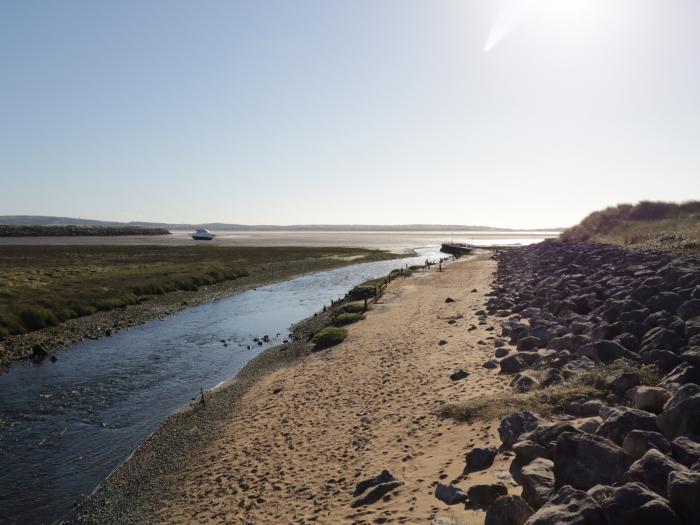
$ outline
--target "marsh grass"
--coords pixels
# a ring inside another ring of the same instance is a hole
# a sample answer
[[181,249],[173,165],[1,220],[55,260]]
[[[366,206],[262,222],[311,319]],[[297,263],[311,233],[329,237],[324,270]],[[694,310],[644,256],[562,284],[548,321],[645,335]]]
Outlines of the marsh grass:
[[624,398],[605,387],[605,380],[612,372],[620,369],[639,374],[642,385],[656,385],[660,380],[660,375],[654,367],[633,365],[625,363],[613,363],[606,366],[600,365],[589,371],[579,374],[559,385],[518,394],[510,390],[491,396],[480,396],[460,402],[443,405],[440,410],[440,416],[468,422],[482,420],[486,421],[501,418],[516,412],[529,411],[547,416],[564,411],[567,403],[596,397],[612,403],[622,402]]
[[334,319],[334,324],[337,326],[342,326],[355,323],[365,318],[364,314],[358,313],[341,313]]
[[329,269],[353,262],[388,259],[394,255],[379,251],[347,248],[262,247],[181,246],[0,246],[0,338],[56,325],[70,319],[140,303],[161,295],[178,291],[196,291],[203,287],[255,274],[288,275],[291,267],[299,273]]
[[316,351],[334,346],[342,342],[347,337],[348,333],[347,329],[329,326],[322,329],[314,335],[311,341],[315,346]]

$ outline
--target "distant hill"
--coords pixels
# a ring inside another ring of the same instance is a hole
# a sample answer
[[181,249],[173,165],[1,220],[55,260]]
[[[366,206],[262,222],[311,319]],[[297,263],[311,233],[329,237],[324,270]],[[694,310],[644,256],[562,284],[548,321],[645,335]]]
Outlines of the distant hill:
[[392,225],[252,225],[221,223],[187,224],[180,224],[136,221],[126,222],[105,221],[64,217],[20,215],[11,216],[0,216],[0,224],[26,226],[30,225],[43,226],[71,225],[97,227],[121,227],[164,228],[170,230],[193,230],[199,228],[203,228],[215,231],[227,230],[240,231],[473,231],[496,232],[523,231],[562,231],[563,228],[520,230],[505,228],[496,228],[484,226],[424,224]]
[[146,228],[127,226],[115,226],[59,225],[14,225],[0,224],[0,237],[81,237],[104,236],[139,236],[170,235],[170,231],[163,228]]
[[677,254],[700,254],[700,201],[691,201],[679,204],[666,202],[643,201],[635,205],[622,204],[591,213],[581,223],[566,230],[561,236],[562,240],[593,241],[623,245],[634,248],[653,249],[673,252]]

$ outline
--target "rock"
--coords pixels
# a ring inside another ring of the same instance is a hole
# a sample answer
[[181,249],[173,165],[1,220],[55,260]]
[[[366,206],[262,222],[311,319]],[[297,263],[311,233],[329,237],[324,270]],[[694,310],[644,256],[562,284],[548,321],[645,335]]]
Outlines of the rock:
[[441,340],[439,340],[438,343],[439,346],[443,346],[447,344],[447,341],[443,339]]
[[526,368],[527,364],[525,360],[519,355],[511,355],[502,359],[500,362],[501,373],[506,374],[511,374],[519,372]]
[[674,352],[683,346],[683,339],[674,331],[670,329],[658,326],[651,329],[645,333],[641,343],[641,353],[652,350],[657,349],[669,350]]
[[507,356],[509,352],[510,351],[506,348],[500,347],[496,349],[495,354],[494,354],[496,358],[501,358]]
[[595,367],[595,362],[591,359],[587,357],[582,357],[570,361],[563,366],[561,370],[562,374],[565,378],[569,378],[578,374],[589,371]]
[[517,351],[535,351],[538,347],[543,346],[540,338],[533,336],[528,336],[519,339],[517,345]]
[[498,431],[501,440],[504,446],[509,447],[521,440],[521,436],[526,433],[534,430],[543,424],[544,422],[540,417],[528,411],[512,414],[501,420]]
[[663,412],[656,417],[656,423],[663,434],[669,439],[674,439],[679,436],[687,436],[692,438],[697,442],[700,438],[700,386],[693,384],[689,384],[680,387],[664,406]]
[[[674,471],[669,474],[668,483],[668,495],[671,506],[678,514],[684,523],[691,525],[700,525],[700,472],[694,471]],[[659,525],[667,522],[657,521],[655,525]]]
[[519,496],[508,495],[497,498],[488,508],[485,517],[484,525],[523,525],[533,513],[532,508]]
[[658,386],[666,388],[673,389],[677,385],[683,385],[691,383],[696,384],[700,384],[700,368],[691,365],[685,362],[683,362],[666,375],[662,379]]
[[596,500],[585,492],[575,489],[570,486],[562,486],[549,501],[529,518],[525,525],[607,525],[606,519],[602,509]]
[[468,497],[466,493],[460,489],[452,485],[449,485],[438,483],[435,490],[435,497],[448,505],[453,505],[466,502]]
[[640,430],[657,431],[656,418],[655,414],[635,409],[626,409],[622,408],[612,410],[609,415],[605,417],[600,427],[597,432],[598,435],[605,437],[617,444],[621,446],[628,432],[636,429]]
[[609,525],[680,525],[681,521],[665,499],[656,494],[640,483],[628,483],[613,490],[611,497],[604,500],[602,505]]
[[541,425],[536,429],[524,435],[523,439],[530,440],[542,446],[553,449],[560,434],[567,432],[578,433],[582,432],[565,421],[561,421],[548,425]]
[[539,509],[548,501],[554,491],[554,477],[553,468],[554,464],[551,460],[543,458],[537,458],[522,468],[520,474],[520,482],[523,487],[522,496],[525,501],[535,510]]
[[677,438],[670,444],[672,457],[681,464],[687,467],[692,467],[700,458],[700,443],[697,442],[685,436],[681,436]]
[[678,308],[677,312],[680,318],[686,321],[690,319],[695,317],[700,316],[700,299],[691,299],[681,304]]
[[633,360],[637,358],[634,354],[616,342],[608,340],[600,340],[581,346],[576,352],[577,355],[587,357],[597,362],[609,363],[618,359],[625,358]]
[[353,495],[355,497],[350,504],[352,508],[368,505],[375,503],[397,488],[404,484],[403,482],[396,480],[389,471],[385,470],[379,475],[364,481],[358,484]]
[[516,460],[520,465],[526,465],[538,458],[551,458],[551,455],[547,448],[532,441],[528,440],[523,440],[513,444],[513,450],[515,454]]
[[396,481],[396,479],[390,471],[385,469],[378,475],[372,478],[367,479],[362,481],[358,483],[352,497],[358,496],[364,492],[369,488],[380,484],[389,482]]
[[684,360],[691,365],[695,367],[700,367],[700,347],[694,346],[683,352],[680,357]]
[[524,373],[518,373],[513,379],[510,384],[511,387],[518,392],[526,392],[537,388],[540,384],[533,377],[528,374]]
[[616,370],[606,377],[604,383],[606,387],[620,393],[624,392],[640,384],[641,381],[638,373],[633,372],[622,369]]
[[642,483],[650,489],[663,497],[667,496],[667,482],[670,472],[677,471],[686,471],[687,469],[683,466],[657,450],[653,448],[647,451],[643,456],[632,464],[624,477],[625,482],[637,482]]
[[449,377],[452,381],[458,381],[467,378],[470,374],[462,369],[459,369],[451,374]]
[[448,297],[445,299],[445,303],[452,303],[456,301],[450,297]]
[[601,436],[582,433],[563,433],[558,437],[554,453],[554,463],[555,485],[559,487],[569,485],[582,490],[587,490],[597,484],[605,484],[612,485],[621,480],[626,472],[631,462],[630,458],[625,454],[624,450],[611,441]]
[[636,430],[632,430],[626,436],[623,443],[623,449],[632,459],[636,460],[642,457],[649,450],[653,448],[667,455],[671,450],[671,445],[667,439],[660,433],[651,431]]
[[637,338],[634,334],[627,332],[614,336],[613,341],[619,344],[629,350],[634,352],[638,351],[640,344],[639,340]]
[[486,508],[494,502],[498,498],[502,496],[506,496],[508,493],[507,487],[501,483],[496,483],[494,484],[487,484],[475,485],[469,488],[467,494],[469,503],[475,507]]
[[36,360],[42,360],[48,356],[49,355],[47,350],[46,349],[42,344],[38,343],[39,344],[35,344],[32,348],[32,358]]
[[541,377],[540,384],[541,388],[546,388],[557,385],[563,382],[563,377],[560,371],[555,368],[549,368],[544,370]]
[[671,393],[667,390],[660,387],[641,386],[636,389],[634,397],[634,407],[637,409],[657,414],[661,412],[665,403],[671,397]]
[[682,358],[676,354],[667,350],[656,349],[648,352],[642,355],[642,362],[649,364],[653,364],[659,368],[664,373],[669,372],[682,362]]
[[491,445],[486,447],[478,447],[473,449],[467,453],[466,458],[467,464],[465,470],[472,471],[485,469],[489,467],[493,464],[497,453],[497,449]]
[[590,418],[582,423],[578,428],[582,431],[588,433],[592,434],[596,433],[602,421],[598,418]]
[[676,312],[683,302],[683,297],[673,292],[662,292],[651,297],[645,304],[654,311],[666,311],[672,314]]
[[611,498],[613,494],[614,488],[608,485],[597,484],[586,492],[598,502],[601,506],[605,500]]
[[489,369],[493,369],[498,368],[498,364],[496,361],[492,360],[488,360],[481,366],[484,368]]

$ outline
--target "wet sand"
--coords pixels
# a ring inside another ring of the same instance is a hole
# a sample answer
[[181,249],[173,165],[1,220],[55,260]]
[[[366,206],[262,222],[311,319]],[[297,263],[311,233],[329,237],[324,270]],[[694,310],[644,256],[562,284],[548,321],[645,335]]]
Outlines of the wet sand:
[[[506,479],[509,459],[500,454],[490,469],[463,476],[465,454],[474,446],[498,445],[496,422],[469,425],[438,418],[437,411],[442,403],[500,392],[508,380],[481,366],[491,355],[493,346],[484,342],[495,333],[486,325],[479,326],[474,312],[482,307],[495,265],[486,253],[473,260],[455,262],[442,273],[432,272],[393,282],[384,297],[364,321],[350,326],[348,340],[332,349],[309,356],[293,365],[270,373],[250,387],[230,417],[220,423],[203,448],[195,449],[174,475],[163,481],[179,490],[161,503],[145,521],[164,523],[431,523],[435,517],[458,517],[468,524],[483,523],[484,512],[445,505],[434,497],[435,482],[456,482],[459,488]],[[387,499],[365,507],[351,509],[352,492],[359,481],[377,474],[383,469],[390,469],[404,484]],[[468,378],[453,383],[448,376],[460,367],[471,373]],[[463,315],[452,325],[447,320]],[[444,303],[448,295],[457,301]]]

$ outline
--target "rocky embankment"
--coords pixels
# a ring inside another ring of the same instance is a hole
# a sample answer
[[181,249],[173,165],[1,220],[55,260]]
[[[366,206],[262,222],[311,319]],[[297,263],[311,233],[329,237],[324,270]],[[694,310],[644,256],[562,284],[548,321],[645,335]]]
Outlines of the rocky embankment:
[[530,395],[548,389],[563,389],[582,374],[601,374],[599,385],[605,395],[570,397],[548,417],[531,411],[516,412],[502,419],[499,430],[503,450],[514,457],[510,472],[522,487],[522,496],[509,495],[496,498],[487,510],[486,524],[599,524],[620,525],[700,523],[700,259],[677,258],[664,254],[626,251],[622,248],[594,243],[547,241],[515,251],[500,254],[493,292],[487,302],[487,314],[501,318],[502,339],[496,339],[495,363],[503,374],[512,375],[513,396]]
[[35,225],[4,225],[0,224],[0,237],[81,237],[85,236],[89,237],[98,236],[146,236],[171,235],[169,230],[162,228],[118,227],[99,227],[68,225],[45,226]]

